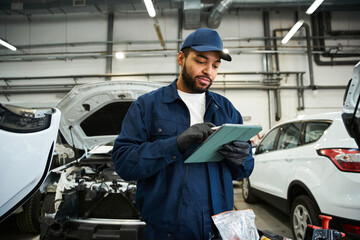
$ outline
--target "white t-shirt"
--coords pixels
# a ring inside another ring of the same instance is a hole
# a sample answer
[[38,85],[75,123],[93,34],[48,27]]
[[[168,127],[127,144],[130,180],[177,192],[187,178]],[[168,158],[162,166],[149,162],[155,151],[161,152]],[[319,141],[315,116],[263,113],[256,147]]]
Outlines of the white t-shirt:
[[198,123],[203,123],[204,121],[205,107],[206,97],[205,93],[186,93],[179,90],[178,89],[178,93],[181,98],[184,102],[188,108],[190,113],[190,126],[191,126]]

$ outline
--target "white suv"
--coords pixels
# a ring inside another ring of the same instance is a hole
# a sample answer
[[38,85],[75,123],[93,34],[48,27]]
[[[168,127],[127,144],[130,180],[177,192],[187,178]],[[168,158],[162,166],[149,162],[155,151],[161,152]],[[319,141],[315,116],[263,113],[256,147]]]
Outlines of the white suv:
[[[290,215],[291,226],[294,236],[297,240],[304,239],[305,230],[308,224],[321,226],[320,214],[328,215],[333,218],[330,222],[330,228],[339,230],[346,233],[347,237],[354,239],[360,239],[360,154],[355,139],[360,137],[359,126],[348,127],[354,123],[359,123],[359,117],[360,113],[358,109],[359,97],[359,79],[360,65],[358,64],[354,70],[353,81],[347,93],[355,100],[355,114],[345,110],[346,104],[344,106],[344,115],[340,112],[312,115],[295,119],[279,125],[271,129],[258,145],[254,154],[255,166],[252,175],[243,181],[243,196],[246,202],[253,202],[259,198],[269,203]],[[348,97],[346,103],[350,102]]]

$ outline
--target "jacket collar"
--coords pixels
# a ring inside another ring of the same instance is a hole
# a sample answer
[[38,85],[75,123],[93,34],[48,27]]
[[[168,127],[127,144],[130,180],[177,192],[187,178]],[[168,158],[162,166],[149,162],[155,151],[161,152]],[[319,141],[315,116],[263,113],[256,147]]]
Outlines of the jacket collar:
[[[181,99],[179,95],[178,96],[177,86],[176,84],[178,79],[175,79],[171,84],[165,87],[164,92],[164,103],[170,103],[176,101],[177,99]],[[212,101],[217,107],[221,106],[219,104],[214,97],[214,93],[210,91],[207,90],[206,93],[206,106],[208,106]]]

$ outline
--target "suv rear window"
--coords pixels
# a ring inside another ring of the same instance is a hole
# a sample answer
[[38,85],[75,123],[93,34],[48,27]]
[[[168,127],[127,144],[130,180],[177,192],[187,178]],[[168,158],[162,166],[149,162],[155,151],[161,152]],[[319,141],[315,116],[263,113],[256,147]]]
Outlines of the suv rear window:
[[127,101],[125,102],[114,102],[107,105],[101,108],[83,121],[80,125],[87,137],[88,136],[112,135],[118,135],[120,132],[123,119],[133,101]]
[[323,134],[326,129],[330,126],[331,122],[307,122],[305,126],[305,130],[304,135],[305,133],[304,142],[305,143],[310,143],[315,141],[319,139]]

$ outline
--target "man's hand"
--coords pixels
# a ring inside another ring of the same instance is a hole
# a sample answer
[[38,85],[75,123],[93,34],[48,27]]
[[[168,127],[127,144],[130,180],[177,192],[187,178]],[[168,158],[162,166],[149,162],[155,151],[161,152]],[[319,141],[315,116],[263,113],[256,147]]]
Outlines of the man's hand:
[[235,165],[241,165],[245,160],[248,156],[250,151],[250,145],[248,142],[240,141],[234,141],[224,145],[223,148],[217,151],[224,156],[224,159],[234,164]]
[[207,123],[201,123],[192,125],[192,126],[187,129],[177,137],[177,143],[179,151],[183,153],[195,144],[199,144],[203,142],[206,138],[214,132],[214,130],[210,128],[215,127],[215,125],[209,122],[205,122]]

